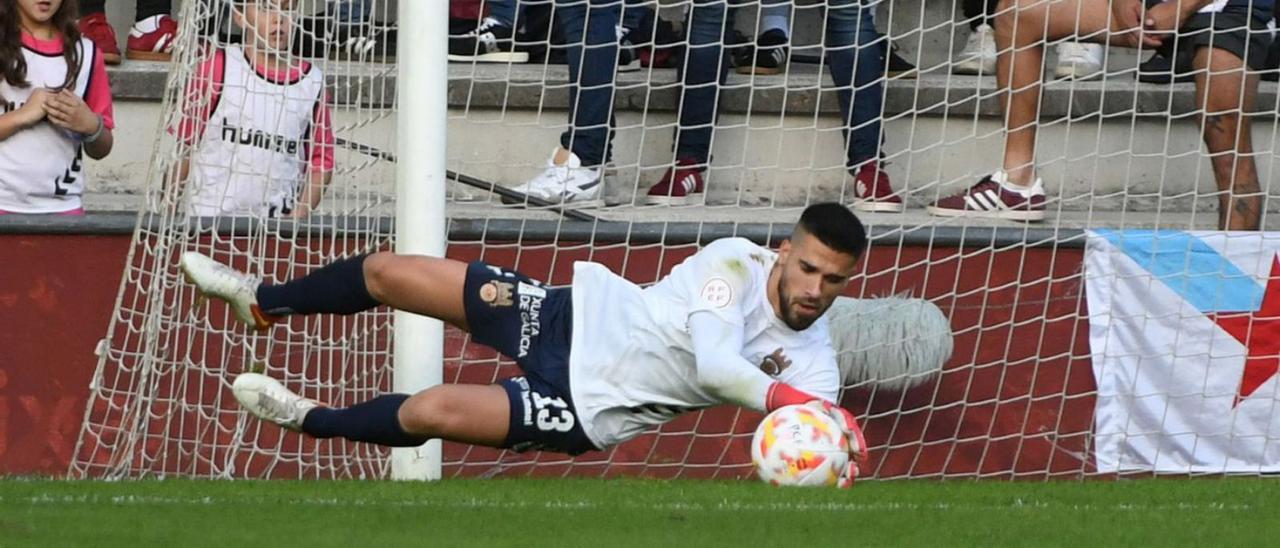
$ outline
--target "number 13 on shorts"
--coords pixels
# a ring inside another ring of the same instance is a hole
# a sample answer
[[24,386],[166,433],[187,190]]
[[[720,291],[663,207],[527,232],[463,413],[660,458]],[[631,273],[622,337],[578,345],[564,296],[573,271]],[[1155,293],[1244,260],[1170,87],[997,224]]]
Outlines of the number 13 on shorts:
[[572,413],[568,409],[568,405],[561,397],[545,397],[535,392],[530,392],[536,412],[535,416],[536,426],[543,431],[568,432],[575,426],[575,419]]

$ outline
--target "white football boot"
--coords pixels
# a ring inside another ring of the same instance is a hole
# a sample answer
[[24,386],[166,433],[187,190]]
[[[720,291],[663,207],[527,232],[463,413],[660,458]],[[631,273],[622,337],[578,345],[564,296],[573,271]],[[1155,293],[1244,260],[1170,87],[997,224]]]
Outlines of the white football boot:
[[196,286],[198,292],[205,298],[212,297],[226,302],[240,321],[258,330],[265,330],[276,322],[262,313],[257,304],[256,291],[262,281],[217,262],[206,256],[197,252],[185,252],[180,259],[180,267],[186,280]]
[[251,414],[259,419],[273,423],[288,430],[300,432],[305,417],[311,410],[319,406],[318,402],[304,398],[287,389],[278,381],[268,376],[257,373],[243,373],[236,378],[232,386],[233,393],[240,404]]

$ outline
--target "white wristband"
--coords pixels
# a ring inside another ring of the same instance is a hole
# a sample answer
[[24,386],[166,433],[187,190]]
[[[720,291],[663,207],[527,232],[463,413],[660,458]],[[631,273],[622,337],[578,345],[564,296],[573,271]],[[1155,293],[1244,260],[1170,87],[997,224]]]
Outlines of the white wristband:
[[104,119],[100,116],[97,117],[99,123],[96,130],[91,134],[80,139],[83,144],[92,144],[101,138],[105,130],[105,124]]

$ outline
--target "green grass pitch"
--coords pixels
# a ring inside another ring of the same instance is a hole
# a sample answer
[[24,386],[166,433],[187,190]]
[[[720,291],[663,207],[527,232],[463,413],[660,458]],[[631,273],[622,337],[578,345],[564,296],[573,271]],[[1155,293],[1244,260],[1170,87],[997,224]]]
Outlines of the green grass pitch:
[[1264,478],[1060,482],[952,481],[862,482],[846,492],[832,489],[780,489],[753,482],[557,479],[448,480],[436,483],[404,483],[381,481],[210,481],[181,480],[100,482],[0,478],[0,546],[253,546],[579,546],[601,548],[628,546],[873,546],[900,545],[1061,546],[1274,545],[1280,528],[1280,485]]

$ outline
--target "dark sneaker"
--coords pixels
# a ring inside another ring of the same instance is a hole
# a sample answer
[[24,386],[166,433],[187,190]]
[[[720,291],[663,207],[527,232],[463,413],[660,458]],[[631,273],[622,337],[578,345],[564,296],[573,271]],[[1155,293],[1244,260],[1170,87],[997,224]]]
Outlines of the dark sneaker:
[[737,73],[747,74],[775,75],[784,71],[787,59],[788,50],[787,46],[788,38],[782,31],[775,29],[762,34],[758,38],[756,47],[747,46],[740,48],[735,64]]
[[963,216],[1028,221],[1042,221],[1045,217],[1045,193],[1042,182],[1038,177],[1031,187],[1022,192],[1010,190],[1000,183],[1006,177],[1002,171],[983,178],[980,182],[961,193],[938,200],[926,208],[929,213],[936,216],[951,217]]
[[887,60],[886,77],[917,78],[917,67],[900,55],[896,44],[891,44],[887,56]]
[[1191,72],[1190,55],[1181,55],[1176,70],[1173,61],[1167,57],[1157,52],[1154,56],[1139,65],[1137,78],[1140,82],[1159,84],[1181,83],[1194,81],[1194,76]]
[[92,41],[102,56],[106,65],[118,65],[121,61],[121,53],[118,46],[116,33],[109,23],[104,13],[98,12],[80,18],[78,24],[81,34]]
[[880,167],[877,161],[871,161],[861,165],[854,173],[855,186],[853,207],[861,211],[876,212],[902,212],[904,208],[902,199],[892,189],[889,177]]
[[1280,80],[1280,40],[1273,40],[1268,49],[1265,63],[1265,67],[1261,79],[1267,81],[1276,81]]
[[651,37],[642,31],[641,47],[638,53],[642,68],[678,68],[683,61],[686,38],[684,33],[676,30],[672,23],[662,18],[656,18]]
[[449,36],[449,60],[460,62],[487,62],[524,63],[528,61],[529,53],[515,51],[514,31],[511,26],[487,16],[475,29],[463,34]]
[[621,73],[638,71],[642,68],[639,50],[629,37],[631,30],[618,25],[617,32],[619,43],[617,71]]
[[698,194],[704,193],[704,176],[706,165],[695,160],[686,158],[678,161],[675,166],[667,171],[659,182],[650,188],[643,203],[650,205],[686,205],[694,202]]
[[395,58],[398,36],[394,27],[376,23],[346,23],[337,25],[332,48],[329,52],[329,57],[341,60],[363,60],[378,59],[389,60]]
[[397,36],[394,28],[379,23],[339,22],[330,17],[311,16],[300,18],[291,51],[296,55],[309,58],[330,58],[341,60],[366,61],[376,59],[387,59],[395,57]]

